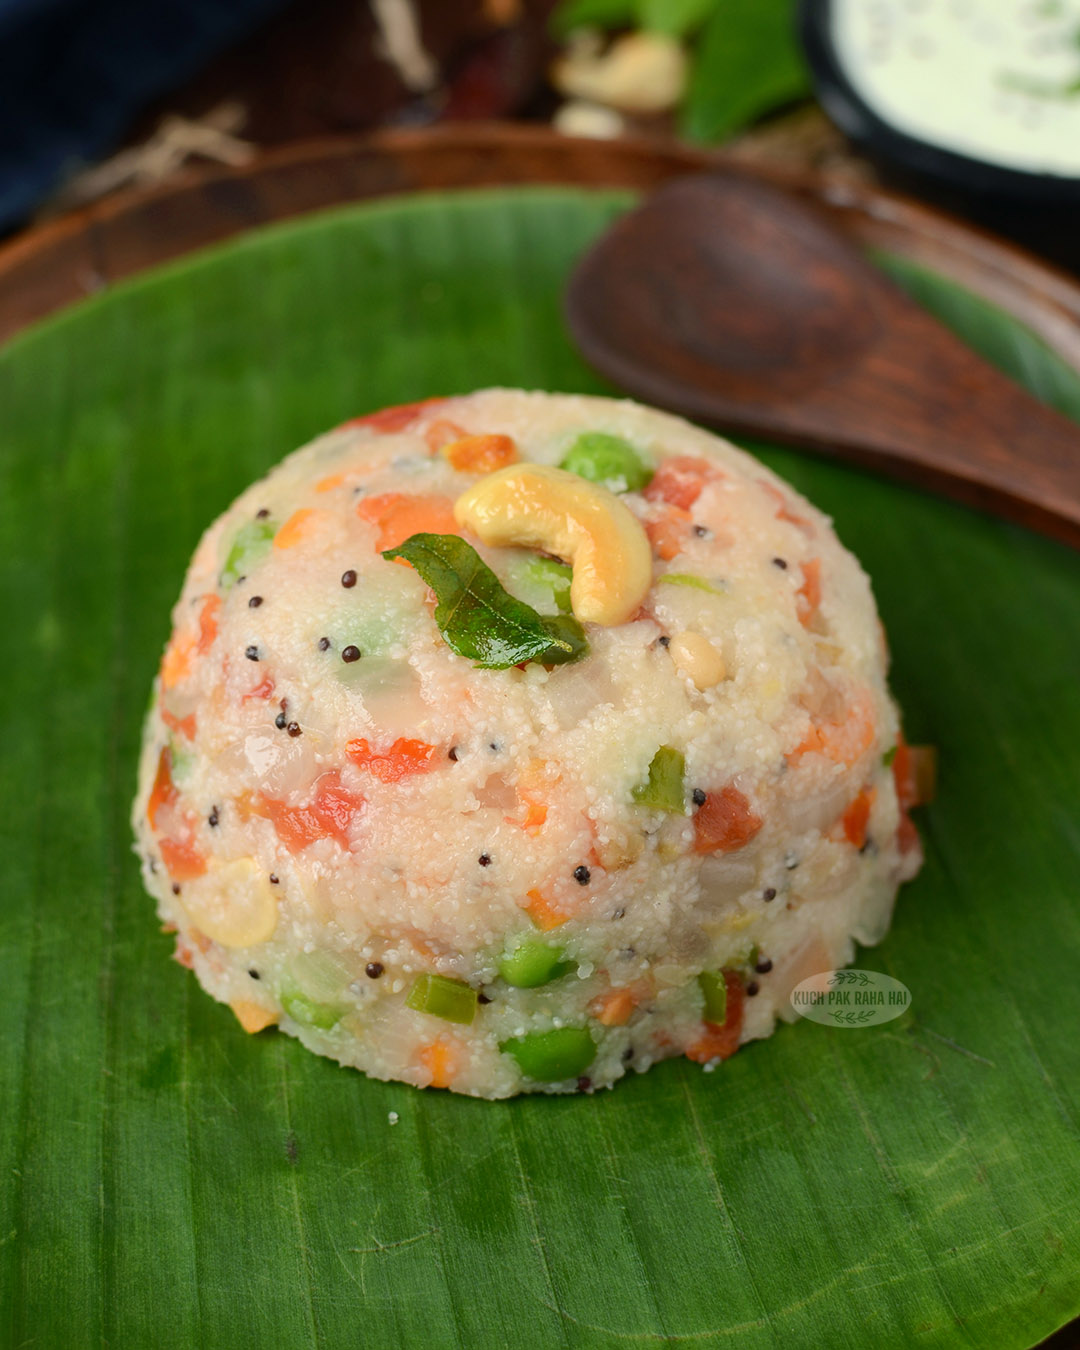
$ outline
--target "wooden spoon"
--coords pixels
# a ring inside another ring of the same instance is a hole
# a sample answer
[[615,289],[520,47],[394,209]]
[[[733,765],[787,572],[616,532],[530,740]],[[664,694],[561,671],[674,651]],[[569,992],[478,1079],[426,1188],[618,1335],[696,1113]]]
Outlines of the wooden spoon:
[[779,439],[871,467],[993,511],[1080,548],[1080,427],[1042,404],[973,353],[878,271],[812,207],[768,183],[735,173],[716,172],[675,181],[616,223],[577,265],[566,303],[571,330],[587,359],[613,381],[648,401],[733,431]]

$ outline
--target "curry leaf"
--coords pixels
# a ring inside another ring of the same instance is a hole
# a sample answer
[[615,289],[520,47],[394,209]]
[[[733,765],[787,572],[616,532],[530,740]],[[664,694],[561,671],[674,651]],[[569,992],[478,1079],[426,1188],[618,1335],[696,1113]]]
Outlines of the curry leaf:
[[576,30],[584,28],[616,29],[632,25],[637,19],[638,0],[564,0],[553,12],[550,22],[551,31],[557,36],[564,37]]
[[683,132],[693,140],[708,142],[721,140],[765,113],[806,95],[810,88],[809,78],[796,38],[793,0],[725,0],[715,8],[702,32],[694,58],[689,88],[682,112]]
[[471,545],[456,535],[417,533],[381,555],[388,560],[404,558],[436,593],[435,621],[451,649],[485,668],[501,669],[546,656],[550,663],[575,659],[582,654],[553,619],[546,619],[526,604],[510,595]]
[[724,0],[638,0],[638,20],[643,28],[681,38],[691,34],[703,24],[712,12],[723,5]]

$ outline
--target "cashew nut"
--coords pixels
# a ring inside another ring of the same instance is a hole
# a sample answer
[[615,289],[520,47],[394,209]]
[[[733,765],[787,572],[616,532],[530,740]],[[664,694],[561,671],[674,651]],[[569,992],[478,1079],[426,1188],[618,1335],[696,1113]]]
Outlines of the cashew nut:
[[193,924],[211,940],[231,948],[251,946],[266,941],[275,931],[278,920],[277,902],[266,875],[253,858],[245,857],[221,864],[196,881],[184,887],[181,903]]
[[677,668],[688,677],[699,691],[713,687],[725,678],[726,670],[723,658],[711,642],[702,635],[691,631],[685,631],[671,637],[669,653]]
[[536,464],[515,464],[485,476],[458,498],[453,509],[456,521],[486,543],[498,546],[515,545],[538,548],[565,560],[574,567],[569,600],[574,614],[579,620],[610,626],[625,622],[637,612],[653,580],[651,550],[641,523],[610,490],[562,469]]
[[617,38],[606,51],[597,53],[588,42],[573,44],[565,56],[555,63],[551,74],[554,84],[562,95],[634,113],[660,113],[675,107],[684,94],[688,73],[688,59],[679,41],[660,33],[633,32]]

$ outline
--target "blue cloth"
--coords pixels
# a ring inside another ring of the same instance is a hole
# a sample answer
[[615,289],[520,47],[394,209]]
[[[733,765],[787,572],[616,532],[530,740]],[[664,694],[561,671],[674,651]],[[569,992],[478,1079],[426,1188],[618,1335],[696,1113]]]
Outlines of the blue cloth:
[[78,167],[102,157],[114,147],[139,111],[157,96],[185,81],[213,57],[283,7],[286,0],[0,0],[0,232],[18,225],[61,180]]

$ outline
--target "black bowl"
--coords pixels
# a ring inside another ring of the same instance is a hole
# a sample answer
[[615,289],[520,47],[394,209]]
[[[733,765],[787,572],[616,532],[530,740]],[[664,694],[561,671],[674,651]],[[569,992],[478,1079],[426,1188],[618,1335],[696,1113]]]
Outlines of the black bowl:
[[908,185],[969,214],[974,214],[1004,227],[998,217],[1014,218],[1022,224],[1039,226],[1040,221],[1023,217],[1042,215],[1041,207],[1056,216],[1058,207],[1071,219],[1042,221],[1057,233],[1065,226],[1072,235],[1073,265],[1080,265],[1080,243],[1077,239],[1077,217],[1080,213],[1080,178],[1011,169],[951,151],[898,130],[867,105],[851,83],[833,41],[832,0],[801,0],[798,13],[799,33],[822,107],[833,122],[886,171]]

